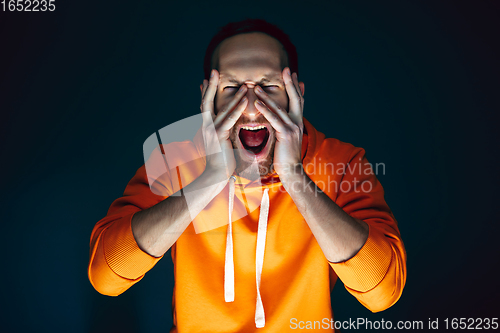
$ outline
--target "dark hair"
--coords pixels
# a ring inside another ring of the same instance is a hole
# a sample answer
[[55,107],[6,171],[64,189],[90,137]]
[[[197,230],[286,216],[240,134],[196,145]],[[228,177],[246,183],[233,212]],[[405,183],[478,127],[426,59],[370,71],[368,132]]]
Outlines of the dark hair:
[[220,43],[227,38],[243,33],[258,32],[264,33],[278,40],[282,45],[288,58],[288,63],[291,73],[296,72],[298,76],[298,55],[295,47],[285,32],[275,25],[261,19],[252,19],[248,18],[238,22],[231,22],[220,28],[216,35],[213,36],[206,50],[204,61],[204,75],[207,80],[209,79],[212,68],[212,57],[215,50]]

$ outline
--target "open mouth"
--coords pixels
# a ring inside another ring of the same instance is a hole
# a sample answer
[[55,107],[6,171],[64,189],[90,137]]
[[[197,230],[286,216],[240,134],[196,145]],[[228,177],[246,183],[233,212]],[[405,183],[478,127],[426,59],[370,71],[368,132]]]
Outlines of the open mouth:
[[268,129],[265,125],[251,126],[246,125],[240,128],[238,136],[244,148],[248,151],[256,155],[262,152],[268,143],[270,134]]

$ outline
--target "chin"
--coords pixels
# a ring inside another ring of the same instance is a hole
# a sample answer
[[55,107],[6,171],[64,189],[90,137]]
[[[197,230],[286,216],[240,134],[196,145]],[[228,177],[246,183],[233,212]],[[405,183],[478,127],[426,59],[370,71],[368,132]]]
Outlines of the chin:
[[[271,175],[275,172],[273,165],[274,150],[276,141],[274,130],[269,123],[260,122],[244,123],[236,124],[230,136],[234,151],[236,163],[236,168],[235,173],[242,177],[252,180],[259,178],[264,178]],[[254,146],[245,144],[245,134],[255,135],[256,132],[260,132],[261,141],[254,142]]]
[[[242,158],[240,149],[238,149],[235,157],[236,161],[236,168],[235,172],[241,177],[246,178],[250,180],[254,180],[258,178],[265,178],[275,173],[273,162],[274,148],[274,142],[269,154],[265,159],[258,162],[252,162]],[[257,163],[256,167],[251,165]]]

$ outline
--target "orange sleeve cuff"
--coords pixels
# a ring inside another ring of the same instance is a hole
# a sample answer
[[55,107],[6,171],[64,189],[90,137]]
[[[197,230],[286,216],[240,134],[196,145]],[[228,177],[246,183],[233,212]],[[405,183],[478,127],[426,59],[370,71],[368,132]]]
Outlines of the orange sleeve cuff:
[[113,222],[113,224],[104,231],[103,237],[104,255],[109,266],[116,274],[124,278],[134,280],[142,276],[152,268],[164,256],[158,257],[154,257],[140,249],[133,235],[131,224],[132,217],[136,213],[132,213],[121,218]]
[[345,286],[360,292],[365,292],[370,290],[379,284],[387,273],[392,260],[393,251],[390,243],[387,241],[383,232],[369,225],[369,235],[365,243],[355,256],[343,262],[337,263],[329,262],[332,267]]

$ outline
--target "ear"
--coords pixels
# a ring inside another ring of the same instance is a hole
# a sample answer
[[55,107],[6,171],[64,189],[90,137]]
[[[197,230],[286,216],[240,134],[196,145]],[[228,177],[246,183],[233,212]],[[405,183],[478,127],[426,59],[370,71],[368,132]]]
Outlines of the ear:
[[299,82],[299,87],[301,91],[301,95],[304,96],[305,86],[304,82]]

